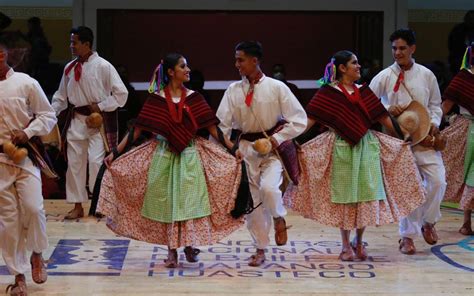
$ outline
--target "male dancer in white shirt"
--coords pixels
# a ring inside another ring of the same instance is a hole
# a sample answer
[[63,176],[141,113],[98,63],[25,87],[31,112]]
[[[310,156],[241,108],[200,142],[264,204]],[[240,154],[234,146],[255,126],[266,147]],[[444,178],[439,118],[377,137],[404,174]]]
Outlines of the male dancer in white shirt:
[[[48,248],[48,240],[46,232],[46,219],[44,211],[40,170],[33,163],[29,156],[20,162],[14,162],[12,158],[3,151],[4,144],[9,141],[16,145],[26,144],[31,137],[49,134],[56,123],[55,113],[38,82],[26,74],[16,72],[7,64],[8,56],[7,44],[0,39],[0,174],[0,242],[3,258],[10,273],[15,275],[15,283],[7,288],[12,295],[27,295],[26,279],[24,275],[31,265],[33,281],[39,284],[44,283],[47,279],[46,268],[43,261],[42,252]],[[27,257],[27,251],[32,251],[31,258]]]
[[442,119],[441,98],[439,87],[435,76],[429,69],[415,62],[412,56],[416,49],[416,41],[414,32],[409,29],[401,29],[396,31],[391,35],[390,40],[392,47],[392,53],[395,60],[394,64],[383,70],[371,80],[370,87],[377,96],[381,98],[382,102],[393,116],[398,116],[411,101],[415,100],[425,106],[431,117],[431,127],[430,134],[419,144],[413,147],[414,156],[423,179],[427,195],[425,204],[400,221],[399,230],[401,238],[399,248],[402,253],[410,255],[415,253],[416,249],[413,240],[421,232],[426,242],[432,245],[437,243],[438,236],[434,227],[435,223],[441,218],[440,205],[446,189],[445,170],[440,151],[434,151],[434,136],[439,132],[438,128]]
[[[66,133],[68,169],[66,175],[66,196],[67,202],[76,204],[74,208],[66,215],[65,219],[76,219],[84,216],[82,204],[88,201],[88,194],[86,188],[86,168],[89,167],[89,176],[88,185],[92,192],[97,175],[107,150],[113,149],[117,144],[117,119],[107,120],[106,112],[113,112],[126,103],[128,92],[114,67],[107,61],[92,51],[93,37],[92,29],[81,26],[71,30],[70,48],[76,59],[67,64],[58,91],[53,95],[52,105],[57,115],[66,108],[70,108],[69,117],[65,122],[70,122]],[[93,112],[101,113],[104,118],[104,124],[105,132],[101,133],[98,128],[89,128],[86,119]]]
[[251,41],[239,43],[235,49],[235,65],[243,79],[231,84],[226,91],[217,112],[217,116],[221,122],[219,126],[225,135],[230,137],[232,129],[236,129],[242,132],[239,148],[247,168],[252,198],[255,206],[261,204],[254,211],[247,215],[247,225],[257,249],[256,253],[251,257],[250,266],[260,266],[265,260],[264,250],[268,245],[270,228],[273,220],[275,231],[275,240],[278,246],[286,244],[287,239],[286,224],[284,217],[287,213],[282,202],[282,193],[279,188],[282,183],[282,164],[274,152],[262,156],[253,147],[254,141],[258,138],[263,138],[262,129],[268,131],[276,127],[283,118],[286,122],[280,130],[271,136],[271,142],[274,150],[283,142],[299,135],[305,130],[307,121],[306,113],[303,108],[287,86],[282,82],[266,76],[261,72],[260,65],[263,53],[260,43]]

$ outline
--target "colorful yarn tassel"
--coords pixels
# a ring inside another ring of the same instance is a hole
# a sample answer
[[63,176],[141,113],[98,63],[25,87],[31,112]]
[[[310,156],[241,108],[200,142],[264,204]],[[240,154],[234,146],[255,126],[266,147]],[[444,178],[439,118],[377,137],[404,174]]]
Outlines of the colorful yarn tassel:
[[461,70],[464,69],[470,69],[470,68],[472,64],[472,45],[467,47],[461,64]]
[[163,62],[161,62],[155,69],[153,73],[153,75],[151,79],[149,89],[148,88],[149,93],[153,93],[158,92],[164,88],[165,86],[163,71]]
[[335,59],[333,57],[330,62],[326,65],[324,74],[323,78],[322,78],[318,81],[321,86],[326,84],[330,84],[334,82],[335,80],[336,68],[334,64]]

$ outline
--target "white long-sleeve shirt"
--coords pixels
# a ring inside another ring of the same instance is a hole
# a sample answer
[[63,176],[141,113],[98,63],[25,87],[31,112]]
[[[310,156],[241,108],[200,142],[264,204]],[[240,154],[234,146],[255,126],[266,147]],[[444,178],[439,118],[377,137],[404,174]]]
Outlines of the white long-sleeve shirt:
[[[53,128],[57,121],[55,113],[42,89],[37,81],[26,74],[14,72],[11,68],[7,73],[6,79],[0,82],[0,116],[3,118],[0,121],[0,144],[12,139],[10,130],[23,130],[29,138],[48,134]],[[21,167],[31,172],[39,177],[39,170],[35,169],[29,160],[19,165],[15,165],[11,159],[5,153],[0,153],[0,162],[12,165]]]
[[[414,99],[426,107],[430,115],[432,123],[439,127],[442,117],[441,100],[441,96],[438,84],[435,75],[427,68],[415,62],[410,70],[404,72],[404,83],[414,97]],[[387,109],[393,105],[400,105],[405,106],[409,104],[412,99],[403,85],[400,86],[397,92],[393,90],[401,70],[396,62],[389,67],[383,70],[374,77],[370,83],[370,87],[375,94],[380,98]]]
[[[62,111],[66,109],[68,104],[68,98],[70,103],[78,107],[97,103],[101,111],[108,112],[114,111],[119,107],[123,107],[127,101],[128,92],[115,68],[106,60],[101,58],[95,51],[82,66],[82,73],[79,81],[74,80],[74,70],[71,70],[67,75],[63,75],[59,88],[53,96],[52,105],[57,115]],[[66,69],[72,62],[65,66]]]
[[245,133],[250,133],[261,132],[262,128],[268,130],[275,126],[282,117],[288,122],[281,131],[273,135],[276,141],[280,144],[299,135],[305,130],[307,122],[306,112],[287,86],[282,82],[264,75],[256,85],[255,83],[253,98],[251,106],[254,114],[258,117],[258,122],[249,107],[245,103],[246,95],[250,86],[249,82],[245,77],[240,81],[232,83],[225,92],[216,114],[220,121],[219,125],[225,136],[230,136],[232,128],[238,129]]

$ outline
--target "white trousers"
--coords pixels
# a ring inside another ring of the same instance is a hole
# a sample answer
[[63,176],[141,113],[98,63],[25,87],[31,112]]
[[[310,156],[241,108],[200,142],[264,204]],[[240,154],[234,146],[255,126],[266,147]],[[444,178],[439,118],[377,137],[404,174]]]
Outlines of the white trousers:
[[436,223],[441,218],[440,205],[443,199],[447,185],[446,180],[445,168],[442,159],[441,153],[433,150],[426,151],[414,151],[415,159],[421,175],[423,179],[423,184],[426,191],[426,202],[406,217],[401,220],[399,224],[399,232],[401,237],[406,237],[414,239],[417,236],[421,235],[421,228],[425,222],[428,223]]
[[[41,180],[21,168],[0,163],[0,239],[3,258],[10,272],[15,275],[20,274],[24,274],[30,267],[29,257],[26,251],[32,251],[38,253],[43,252],[48,246],[48,241],[46,231],[46,220],[43,202]],[[32,162],[28,159],[24,160]]]
[[263,203],[246,217],[247,227],[252,237],[255,247],[261,249],[265,249],[270,243],[269,235],[274,218],[286,216],[287,212],[283,205],[282,194],[280,187],[283,181],[282,172],[283,169],[280,160],[272,153],[266,156],[260,156],[253,148],[250,142],[242,140],[239,149],[243,153],[249,179],[250,189],[252,195],[254,206]]
[[[88,201],[88,194],[86,189],[87,175],[87,167],[89,167],[89,178],[88,182],[89,190],[92,191],[97,177],[98,172],[105,156],[105,149],[102,137],[98,131],[79,126],[77,125],[83,123],[75,118],[71,124],[71,128],[68,132],[67,141],[67,148],[68,168],[66,174],[66,200],[70,203],[82,203]],[[77,130],[82,130],[84,134],[79,134]]]

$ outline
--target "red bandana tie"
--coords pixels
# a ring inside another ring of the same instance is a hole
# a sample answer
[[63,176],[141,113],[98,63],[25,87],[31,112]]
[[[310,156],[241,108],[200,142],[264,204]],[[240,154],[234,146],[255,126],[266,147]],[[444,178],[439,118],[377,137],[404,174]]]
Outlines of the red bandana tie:
[[173,102],[169,87],[165,87],[164,90],[166,100],[170,114],[172,120],[176,123],[182,123],[183,117],[183,108],[187,112],[192,123],[195,128],[198,129],[198,125],[188,105],[185,104],[187,92],[187,89],[183,86],[181,86],[181,96],[180,101],[176,104]]
[[91,52],[87,54],[83,57],[79,57],[74,60],[66,69],[65,71],[65,75],[68,75],[73,68],[74,70],[74,75],[75,81],[79,81],[81,77],[82,71],[82,64],[87,61],[89,57],[93,54],[92,50]]
[[353,90],[354,90],[353,94],[349,94],[347,90],[343,85],[344,84],[340,83],[338,85],[344,94],[347,99],[351,102],[356,105],[369,117],[369,113],[366,106],[365,105],[362,101],[362,100],[359,88],[354,84],[353,85]]
[[249,108],[251,104],[253,99],[254,89],[255,84],[257,84],[260,80],[262,78],[263,74],[262,72],[259,72],[255,78],[255,79],[251,81],[249,80],[250,85],[245,99],[245,103]]
[[404,80],[404,72],[405,71],[401,70],[398,77],[393,89],[394,92],[397,92],[399,89],[400,85]]

